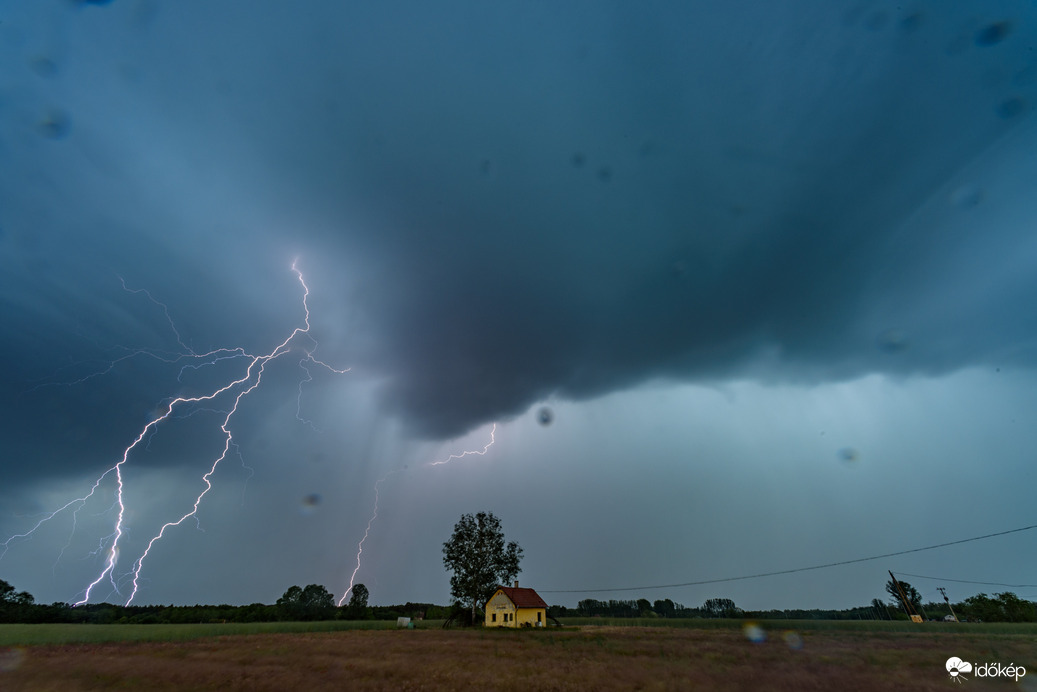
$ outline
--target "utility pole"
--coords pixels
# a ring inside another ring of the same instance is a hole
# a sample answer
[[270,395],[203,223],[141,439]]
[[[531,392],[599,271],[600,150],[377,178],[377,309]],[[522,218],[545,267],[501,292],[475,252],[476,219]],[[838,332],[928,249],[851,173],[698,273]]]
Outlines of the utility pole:
[[951,615],[955,622],[960,622],[956,616],[950,603],[948,598],[944,587],[937,587],[937,590],[940,591],[943,597],[949,608]]
[[922,617],[916,613],[899,582],[895,577],[891,571],[889,571],[890,576],[899,594],[906,611],[912,621],[920,623],[923,622]]

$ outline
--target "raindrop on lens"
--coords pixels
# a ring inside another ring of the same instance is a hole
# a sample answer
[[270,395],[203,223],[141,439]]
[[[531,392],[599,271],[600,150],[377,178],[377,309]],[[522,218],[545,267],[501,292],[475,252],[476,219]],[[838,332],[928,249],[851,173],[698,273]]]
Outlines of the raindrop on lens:
[[962,209],[967,209],[974,208],[982,202],[983,198],[983,192],[981,188],[974,184],[970,183],[966,183],[955,189],[950,195],[949,201],[952,205]]
[[316,512],[322,500],[321,496],[316,493],[311,493],[303,497],[300,510],[305,515],[311,515]]
[[860,455],[858,451],[851,447],[843,447],[838,452],[839,459],[845,462],[854,462],[858,460]]
[[750,642],[757,643],[763,643],[766,639],[766,632],[758,624],[750,622],[743,625],[743,633]]
[[790,649],[795,650],[799,650],[803,648],[803,639],[797,632],[789,630],[783,633],[783,640]]
[[536,417],[539,424],[546,427],[552,423],[554,416],[552,409],[550,407],[544,406],[538,410]]
[[15,670],[21,665],[25,658],[25,650],[15,646],[14,648],[0,649],[0,672],[10,672]]
[[898,354],[903,352],[909,347],[909,342],[905,334],[899,330],[895,329],[887,329],[879,334],[876,340],[878,348],[884,352],[890,354]]

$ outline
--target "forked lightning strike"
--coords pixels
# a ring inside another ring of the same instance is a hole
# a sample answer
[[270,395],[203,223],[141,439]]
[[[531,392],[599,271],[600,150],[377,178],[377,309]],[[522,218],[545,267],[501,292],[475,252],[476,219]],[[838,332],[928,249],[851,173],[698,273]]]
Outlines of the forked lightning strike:
[[[343,595],[338,602],[339,607],[343,604],[353,589],[356,575],[360,569],[364,544],[369,536],[371,528],[378,515],[379,487],[388,477],[405,469],[398,469],[389,472],[377,480],[374,485],[374,505],[373,512],[368,522],[363,536],[359,542],[356,557],[356,565],[350,577],[349,584]],[[473,455],[484,456],[495,442],[496,422],[491,429],[489,442],[480,450],[473,450],[465,451],[459,454],[453,454],[442,460],[426,463],[425,466],[438,466]]]
[[[166,305],[156,300],[144,289],[128,289],[123,281],[124,289],[132,293],[143,293],[153,302],[162,308],[179,344],[186,352],[167,359],[147,351],[139,351],[115,360],[104,370],[76,381],[81,382],[111,370],[117,362],[135,355],[143,354],[171,363],[188,358],[205,362],[198,364],[187,364],[180,370],[203,367],[224,359],[235,358],[251,359],[243,375],[201,396],[172,398],[164,406],[164,411],[148,422],[132,442],[125,448],[119,461],[99,476],[88,493],[48,513],[26,532],[12,536],[0,545],[1,560],[14,540],[28,538],[45,523],[64,511],[73,508],[73,519],[86,502],[93,497],[104,480],[114,473],[115,480],[115,505],[118,509],[113,532],[101,542],[102,547],[110,540],[103,570],[85,589],[82,597],[75,605],[88,603],[94,589],[107,578],[116,593],[120,593],[115,572],[119,559],[120,543],[125,531],[126,504],[124,498],[123,466],[128,463],[132,452],[165,420],[179,407],[211,401],[234,390],[233,403],[220,425],[224,440],[223,448],[202,478],[205,487],[197,496],[190,510],[177,519],[164,524],[134,563],[128,576],[132,575],[132,590],[125,602],[128,606],[139,592],[141,568],[154,546],[164,535],[167,529],[179,525],[193,517],[197,520],[197,512],[204,497],[212,488],[211,478],[218,466],[227,456],[232,446],[236,446],[230,424],[242,399],[260,386],[266,364],[292,351],[290,344],[301,335],[310,336],[309,290],[302,273],[294,261],[291,267],[303,289],[304,326],[295,328],[288,337],[265,355],[251,355],[241,348],[215,350],[200,355],[185,344],[175,326]],[[307,373],[308,380],[313,379],[303,363],[319,365],[337,374],[345,374],[349,369],[337,369],[315,358],[310,347],[304,350],[305,355],[300,364]]]

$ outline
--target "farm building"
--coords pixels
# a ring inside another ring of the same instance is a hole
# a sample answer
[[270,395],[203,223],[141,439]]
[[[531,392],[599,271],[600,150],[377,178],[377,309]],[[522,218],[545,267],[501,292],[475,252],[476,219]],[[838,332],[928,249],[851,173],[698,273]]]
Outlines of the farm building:
[[492,597],[487,601],[485,609],[485,626],[510,627],[530,626],[543,627],[546,621],[546,613],[547,605],[534,589],[528,588],[519,588],[517,580],[514,587],[498,587]]

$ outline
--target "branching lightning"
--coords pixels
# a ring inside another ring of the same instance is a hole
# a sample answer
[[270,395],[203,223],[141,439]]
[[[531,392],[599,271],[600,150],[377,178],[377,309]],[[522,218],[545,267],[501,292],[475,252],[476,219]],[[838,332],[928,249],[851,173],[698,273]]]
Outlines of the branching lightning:
[[488,450],[495,442],[496,423],[494,423],[491,429],[490,437],[490,441],[480,450],[465,451],[460,454],[447,456],[449,457],[440,461],[429,462],[427,466],[437,466],[446,464],[452,461],[461,459],[465,457],[475,455],[484,456]]
[[[379,486],[390,476],[406,469],[406,467],[391,471],[377,480],[374,485],[374,495],[373,512],[367,523],[363,536],[359,542],[356,557],[356,565],[350,577],[349,585],[338,602],[339,607],[345,602],[353,588],[356,576],[360,569],[364,544],[369,536],[372,526],[378,515],[379,491]],[[452,454],[440,461],[428,462],[423,466],[440,466],[472,455],[484,456],[494,443],[497,424],[493,423],[490,433],[490,441],[480,450],[472,450],[464,451],[459,454]]]
[[336,605],[340,606],[346,601],[354,586],[354,581],[357,573],[360,569],[363,550],[363,546],[369,536],[371,528],[378,515],[379,491],[379,486],[390,476],[404,469],[397,469],[386,474],[377,480],[374,485],[374,499],[373,512],[367,523],[363,536],[359,542],[356,558],[356,565],[350,577],[349,585]]
[[[165,304],[158,301],[145,289],[129,289],[123,280],[123,288],[130,293],[143,293],[152,302],[162,308],[177,341],[184,351],[172,357],[164,357],[148,351],[137,351],[110,362],[106,368],[69,384],[76,384],[110,371],[118,362],[137,355],[144,354],[168,363],[190,360],[181,370],[178,381],[186,369],[210,366],[221,360],[244,358],[250,359],[244,374],[202,395],[173,397],[164,404],[160,413],[147,422],[130,444],[123,450],[120,460],[101,474],[87,493],[46,514],[26,532],[12,536],[0,544],[0,560],[5,555],[13,541],[31,537],[41,526],[66,510],[72,510],[74,534],[78,511],[95,495],[106,478],[113,476],[115,484],[115,505],[118,509],[112,533],[101,540],[99,547],[106,555],[102,571],[86,586],[75,606],[88,603],[95,588],[107,579],[115,593],[120,593],[119,580],[129,579],[133,587],[124,604],[129,605],[137,595],[140,585],[140,575],[147,557],[169,528],[177,526],[192,518],[197,522],[197,512],[204,498],[213,487],[211,479],[220,463],[227,457],[233,445],[240,456],[230,425],[241,401],[261,384],[265,368],[268,363],[292,351],[292,343],[304,334],[316,346],[310,333],[309,289],[295,261],[291,267],[302,288],[303,326],[297,327],[271,351],[262,355],[251,355],[244,348],[216,349],[200,355],[185,344],[173,321]],[[212,401],[224,395],[232,396],[232,404],[225,413],[220,428],[223,435],[223,447],[201,479],[205,486],[194,500],[190,510],[178,518],[164,524],[135,561],[129,573],[117,576],[116,569],[119,561],[120,543],[125,533],[127,507],[124,496],[125,488],[123,468],[141,443],[152,435],[160,424],[181,408]],[[305,355],[300,362],[309,382],[313,378],[306,364],[317,365],[337,374],[345,374],[349,369],[337,369],[314,357],[312,347],[302,349]],[[242,466],[250,470],[242,458]]]

